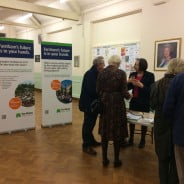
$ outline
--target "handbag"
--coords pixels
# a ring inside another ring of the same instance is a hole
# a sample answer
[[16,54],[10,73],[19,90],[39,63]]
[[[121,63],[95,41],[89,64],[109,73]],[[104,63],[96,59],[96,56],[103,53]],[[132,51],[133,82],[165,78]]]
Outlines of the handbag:
[[96,114],[102,114],[103,109],[103,105],[100,99],[96,99],[94,100],[93,100],[90,106],[91,113]]

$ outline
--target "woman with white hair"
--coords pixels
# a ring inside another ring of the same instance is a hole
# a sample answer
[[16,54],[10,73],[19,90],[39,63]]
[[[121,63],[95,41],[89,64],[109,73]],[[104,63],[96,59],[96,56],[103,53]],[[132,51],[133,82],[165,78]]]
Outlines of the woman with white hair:
[[113,141],[114,145],[114,167],[119,167],[123,163],[119,160],[120,144],[122,138],[126,138],[128,135],[127,127],[126,110],[124,100],[124,98],[129,98],[130,96],[127,90],[127,81],[125,72],[119,69],[118,69],[120,65],[121,61],[120,56],[114,55],[110,57],[108,62],[109,64],[100,74],[97,81],[97,92],[99,95],[102,103],[103,109],[100,118],[99,132],[101,136],[102,140],[102,148],[103,166],[107,166],[109,163],[108,156],[107,158],[108,141]]
[[177,74],[184,72],[184,60],[179,58],[176,58],[171,60],[170,59],[167,71],[164,77],[156,82],[152,87],[150,100],[151,106],[151,107],[154,111],[155,109],[154,128],[155,150],[158,157],[159,166],[159,170],[160,184],[168,184],[166,183],[178,184],[178,178],[175,159],[174,150],[174,146],[172,140],[172,127],[170,119],[165,118],[164,115],[163,110],[163,106],[165,98],[169,85],[171,81],[175,76]]

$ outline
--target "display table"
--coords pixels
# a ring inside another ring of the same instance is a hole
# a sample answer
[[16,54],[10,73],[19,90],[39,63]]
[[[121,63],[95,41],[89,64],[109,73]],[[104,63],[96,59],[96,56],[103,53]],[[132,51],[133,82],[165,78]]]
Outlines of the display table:
[[[153,143],[154,138],[153,140],[154,128],[154,114],[152,113],[146,113],[142,112],[130,111],[128,109],[127,113],[127,117],[128,123],[129,123],[142,126],[143,124],[143,126],[147,126],[148,128],[147,134],[145,134],[151,136],[152,141],[152,145]],[[133,134],[141,134],[141,130],[135,129],[135,133]]]

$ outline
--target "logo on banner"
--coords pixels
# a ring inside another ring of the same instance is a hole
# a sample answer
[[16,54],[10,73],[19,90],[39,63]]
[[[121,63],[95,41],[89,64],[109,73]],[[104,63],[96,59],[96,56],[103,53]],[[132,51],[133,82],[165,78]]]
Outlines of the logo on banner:
[[28,112],[22,113],[18,112],[20,113],[16,113],[16,118],[28,117],[33,115],[33,112]]
[[69,108],[57,108],[56,110],[56,114],[57,113],[70,112],[71,109]]

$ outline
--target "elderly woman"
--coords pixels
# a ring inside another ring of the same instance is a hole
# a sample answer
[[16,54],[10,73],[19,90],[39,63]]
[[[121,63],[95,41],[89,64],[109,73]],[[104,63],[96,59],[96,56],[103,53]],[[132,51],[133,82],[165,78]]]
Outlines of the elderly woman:
[[119,69],[118,69],[120,65],[121,61],[120,57],[116,55],[115,55],[110,58],[108,62],[109,64],[100,74],[97,81],[97,93],[99,94],[103,107],[103,111],[101,114],[100,119],[99,132],[101,136],[102,140],[102,148],[103,166],[107,166],[109,163],[109,161],[107,157],[108,141],[113,141],[114,145],[114,167],[119,167],[122,163],[119,159],[120,145],[120,141],[124,138],[128,136],[127,126],[126,111],[124,100],[124,98],[129,98],[130,95],[128,94],[127,89],[127,81],[125,72]]
[[151,106],[152,109],[155,110],[154,126],[155,148],[156,153],[158,157],[159,166],[159,170],[160,184],[167,184],[169,183],[176,184],[178,183],[178,179],[175,160],[173,143],[172,140],[172,128],[170,120],[165,118],[163,112],[163,106],[167,90],[169,85],[171,81],[175,76],[175,75],[179,73],[184,72],[184,60],[176,58],[171,60],[170,60],[167,71],[164,77],[156,82],[152,87],[150,100]]

